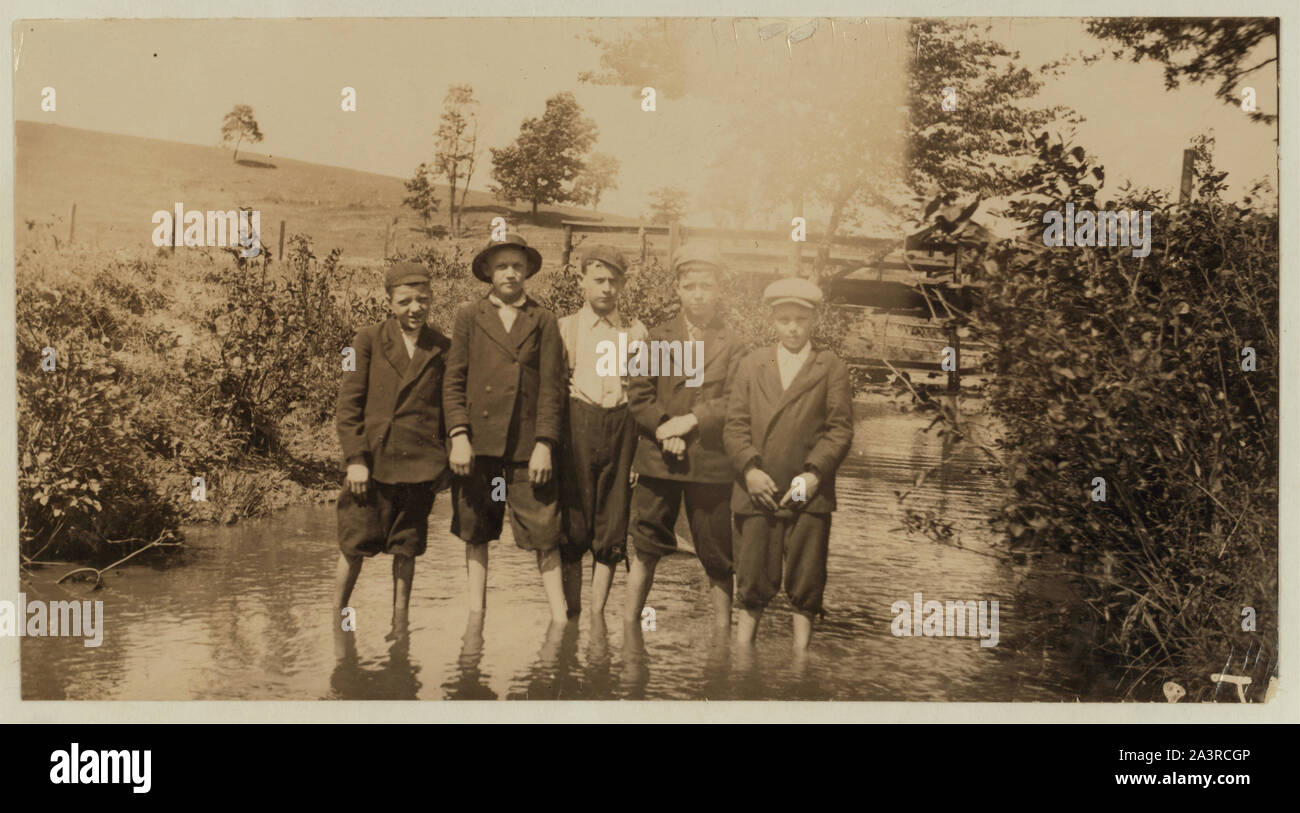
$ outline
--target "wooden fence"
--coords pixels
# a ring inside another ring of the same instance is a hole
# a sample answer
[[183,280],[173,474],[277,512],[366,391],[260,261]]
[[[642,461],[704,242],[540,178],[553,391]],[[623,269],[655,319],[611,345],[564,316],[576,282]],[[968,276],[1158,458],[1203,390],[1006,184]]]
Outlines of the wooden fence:
[[[967,362],[980,359],[987,348],[968,345],[965,358],[955,329],[943,329],[936,323],[950,315],[946,303],[965,311],[979,291],[979,283],[963,282],[956,266],[958,248],[931,241],[842,235],[833,236],[819,282],[831,297],[845,304],[841,307],[863,314],[862,325],[871,331],[870,341],[863,332],[859,340],[849,337],[847,362],[878,377],[896,368],[921,383],[936,384],[956,393],[965,378],[968,385],[982,381]],[[687,227],[651,224],[612,224],[595,221],[564,220],[561,265],[568,266],[576,249],[589,240],[611,245],[646,262],[652,255],[666,262],[678,246],[688,242],[711,241],[731,268],[752,277],[750,288],[756,292],[774,278],[797,275],[813,278],[816,258],[824,236],[810,233],[805,243],[792,240],[789,232]],[[943,370],[941,348],[952,346],[958,369]],[[875,320],[884,316],[884,328]]]

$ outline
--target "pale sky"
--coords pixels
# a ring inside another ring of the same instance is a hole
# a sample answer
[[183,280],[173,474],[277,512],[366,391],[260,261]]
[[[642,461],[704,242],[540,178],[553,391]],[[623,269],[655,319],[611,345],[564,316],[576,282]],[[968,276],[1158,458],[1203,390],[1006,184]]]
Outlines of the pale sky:
[[[255,152],[406,177],[419,162],[429,160],[444,93],[450,84],[471,83],[480,101],[480,144],[501,147],[513,140],[523,117],[542,115],[547,97],[571,90],[601,132],[594,150],[615,155],[623,164],[619,189],[605,195],[600,209],[635,216],[646,210],[649,189],[672,184],[700,194],[706,165],[723,146],[730,112],[722,105],[697,98],[659,101],[655,113],[643,112],[637,89],[579,84],[577,73],[598,68],[599,50],[584,38],[589,28],[607,36],[636,27],[636,20],[532,19],[498,19],[35,22],[15,27],[15,116],[19,119],[206,145],[217,145],[222,117],[237,103],[251,104],[266,137]],[[1218,139],[1218,160],[1239,193],[1255,178],[1276,175],[1275,128],[1250,122],[1244,113],[1215,99],[1210,84],[1165,92],[1160,66],[1106,60],[1048,81],[1039,101],[1071,105],[1087,119],[1075,138],[1106,164],[1108,184],[1128,178],[1138,185],[1176,189],[1183,149],[1194,134],[1212,128]],[[1100,49],[1077,19],[998,20],[994,31],[1032,67],[1068,53]],[[1251,77],[1262,109],[1275,112],[1275,64]],[[782,36],[765,45],[779,68],[787,49],[820,47],[817,37],[787,46]],[[350,114],[340,110],[340,90],[347,85],[358,91],[358,111]],[[56,87],[58,110],[40,111],[41,88]],[[702,31],[732,35],[730,21],[699,21]],[[473,186],[487,187],[489,161],[485,148]],[[867,21],[867,25],[896,26],[898,21]],[[791,19],[791,29],[807,21]]]

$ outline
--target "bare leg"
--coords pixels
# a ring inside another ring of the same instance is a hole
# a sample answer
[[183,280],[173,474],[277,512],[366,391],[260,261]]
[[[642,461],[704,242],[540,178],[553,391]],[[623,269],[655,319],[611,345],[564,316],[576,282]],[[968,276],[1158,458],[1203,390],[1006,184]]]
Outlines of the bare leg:
[[564,596],[569,616],[579,615],[581,609],[582,562],[578,561],[562,563],[562,580]]
[[747,608],[741,608],[738,621],[737,640],[744,644],[754,644],[758,625],[763,613],[761,609],[756,610]]
[[392,566],[394,585],[393,604],[395,612],[404,611],[408,608],[413,579],[415,560],[413,556],[394,555]]
[[484,611],[486,604],[486,585],[488,561],[488,544],[484,543],[476,545],[466,544],[466,562],[468,589],[468,608],[471,613]]
[[393,589],[393,605],[392,628],[384,640],[396,641],[408,633],[408,617],[409,599],[412,585],[414,569],[414,557],[394,554],[392,566],[394,584]]
[[347,606],[363,564],[364,557],[360,555],[349,556],[341,554],[336,569],[335,611],[340,611]]
[[714,611],[715,628],[730,631],[731,621],[731,611],[733,588],[733,580],[731,576],[724,579],[717,579],[710,577],[710,598]]
[[598,615],[603,619],[606,604],[612,585],[615,569],[614,565],[594,561],[592,576],[592,609],[593,615]]
[[633,552],[632,554],[624,616],[625,625],[634,625],[639,629],[641,614],[654,580],[654,575],[659,557]]
[[812,616],[796,611],[792,614],[793,626],[794,649],[799,652],[806,652],[809,646],[812,632]]
[[551,612],[553,623],[564,624],[568,619],[568,615],[564,595],[562,580],[561,556],[558,547],[547,551],[538,551],[536,555],[538,568],[542,578],[543,586]]

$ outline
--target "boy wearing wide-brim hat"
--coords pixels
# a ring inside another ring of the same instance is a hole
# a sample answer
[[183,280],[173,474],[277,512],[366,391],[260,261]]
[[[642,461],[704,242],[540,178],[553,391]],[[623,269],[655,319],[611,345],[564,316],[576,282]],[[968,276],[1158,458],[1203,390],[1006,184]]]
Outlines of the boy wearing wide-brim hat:
[[340,551],[335,600],[337,610],[346,608],[365,557],[387,552],[394,557],[394,633],[404,632],[416,556],[424,553],[427,541],[427,522],[436,490],[444,483],[447,465],[442,414],[442,393],[448,338],[426,323],[431,303],[430,272],[416,263],[399,263],[389,268],[384,279],[392,315],[383,322],[359,330],[350,347],[355,364],[345,366],[338,396],[336,423],[348,475],[337,504]]
[[516,545],[535,553],[553,620],[566,620],[559,555],[560,517],[552,454],[562,436],[565,372],[556,316],[525,295],[524,282],[541,268],[542,256],[517,234],[508,234],[501,240],[489,242],[472,261],[473,274],[491,286],[485,297],[461,307],[456,314],[443,391],[443,403],[450,445],[453,509],[452,532],[465,541],[470,612],[483,612],[486,600],[487,542],[499,538],[508,504]]
[[730,387],[723,439],[738,477],[733,487],[731,503],[737,534],[735,545],[736,599],[741,609],[737,639],[752,644],[764,608],[783,586],[793,608],[794,646],[801,652],[809,645],[813,616],[822,613],[832,512],[836,509],[835,473],[851,447],[853,432],[851,387],[847,367],[829,350],[813,347],[810,340],[822,294],[818,286],[804,278],[785,278],[770,284],[763,294],[779,342],[750,353],[740,363]]
[[632,496],[631,543],[635,554],[631,559],[624,624],[637,625],[651,589],[658,561],[677,550],[676,522],[683,502],[697,556],[707,574],[715,627],[729,630],[732,593],[732,540],[729,498],[734,474],[722,443],[727,383],[741,353],[720,307],[722,259],[704,243],[683,245],[671,260],[681,312],[675,317],[648,330],[651,356],[658,348],[689,345],[704,358],[696,377],[661,368],[656,375],[632,375],[629,384],[629,408],[638,425],[638,443],[633,468],[638,480]]
[[631,494],[630,473],[635,447],[634,425],[627,406],[626,356],[618,359],[620,351],[644,340],[647,331],[639,320],[621,314],[617,302],[624,285],[627,265],[622,253],[606,244],[586,247],[578,259],[585,304],[576,312],[558,319],[568,375],[567,430],[561,460],[561,498],[565,521],[562,554],[566,600],[571,616],[581,609],[582,560],[587,551],[593,555],[591,619],[600,623],[617,564],[626,560],[628,520]]

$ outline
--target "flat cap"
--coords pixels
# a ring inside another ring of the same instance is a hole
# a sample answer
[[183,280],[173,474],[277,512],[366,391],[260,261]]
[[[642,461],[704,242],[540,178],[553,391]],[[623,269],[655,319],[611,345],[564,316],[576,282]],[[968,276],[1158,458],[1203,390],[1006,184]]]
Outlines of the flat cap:
[[804,278],[798,277],[789,277],[780,279],[769,284],[765,289],[763,295],[763,302],[772,307],[785,303],[792,303],[813,309],[823,301],[823,294],[820,288],[814,283]]
[[608,266],[620,276],[626,274],[626,261],[622,254],[614,247],[607,245],[593,245],[583,250],[580,259],[580,268],[585,270],[588,263],[592,261],[598,261]]
[[385,288],[390,290],[400,285],[407,284],[428,284],[431,279],[431,273],[425,266],[412,262],[399,262],[389,267],[385,274]]
[[523,250],[527,258],[528,268],[524,279],[531,277],[540,269],[542,262],[541,254],[534,248],[529,246],[524,238],[516,233],[507,233],[502,240],[489,240],[487,244],[474,258],[471,269],[474,275],[479,279],[485,282],[491,282],[491,277],[487,267],[487,259],[493,251],[502,248],[511,247]]
[[713,246],[705,242],[698,242],[680,246],[672,259],[672,270],[675,274],[680,267],[688,263],[700,263],[712,265],[720,268],[726,265]]

